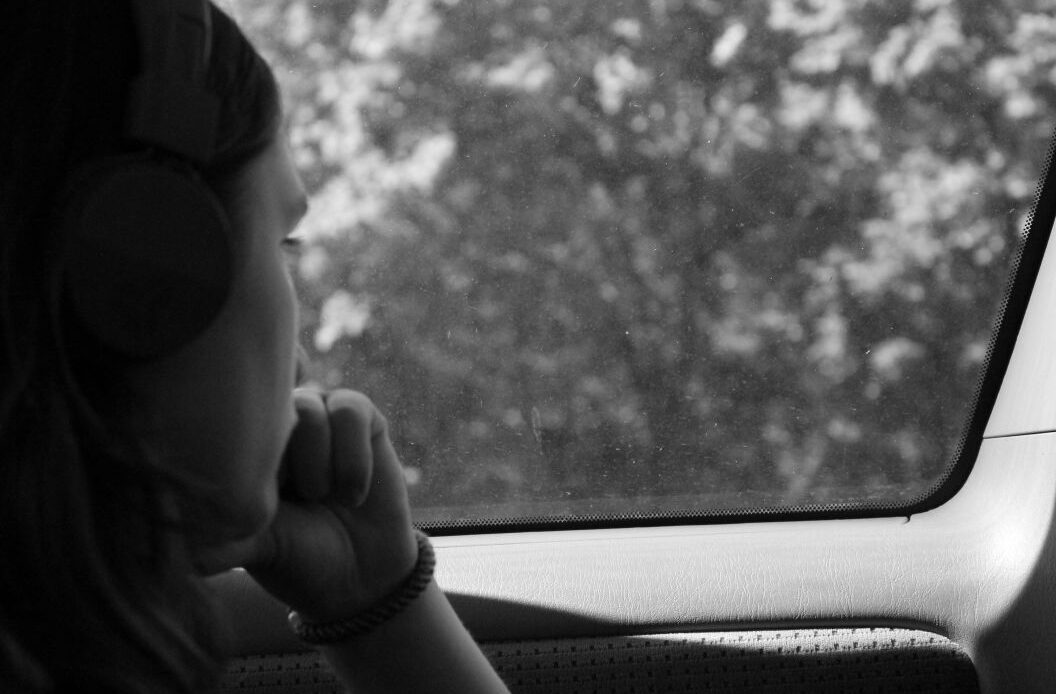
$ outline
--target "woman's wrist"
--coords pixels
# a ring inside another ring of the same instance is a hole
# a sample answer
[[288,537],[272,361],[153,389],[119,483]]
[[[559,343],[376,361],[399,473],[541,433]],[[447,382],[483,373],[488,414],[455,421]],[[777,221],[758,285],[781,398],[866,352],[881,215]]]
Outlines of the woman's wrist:
[[309,622],[332,622],[353,617],[381,601],[399,587],[412,572],[419,554],[415,530],[409,518],[358,519],[343,509],[283,501],[269,534],[271,551],[261,553],[261,561],[244,566],[262,587]]
[[329,644],[319,645],[319,649],[350,690],[362,694],[397,692],[404,694],[500,694],[508,691],[464,626],[435,581],[431,581],[422,595],[392,619],[381,625],[368,637]]
[[289,613],[289,623],[294,632],[304,641],[311,644],[327,644],[341,642],[368,634],[403,611],[425,591],[432,579],[435,563],[435,555],[430,541],[424,533],[417,531],[417,559],[412,570],[398,586],[383,598],[355,614],[338,619],[312,620],[292,609]]

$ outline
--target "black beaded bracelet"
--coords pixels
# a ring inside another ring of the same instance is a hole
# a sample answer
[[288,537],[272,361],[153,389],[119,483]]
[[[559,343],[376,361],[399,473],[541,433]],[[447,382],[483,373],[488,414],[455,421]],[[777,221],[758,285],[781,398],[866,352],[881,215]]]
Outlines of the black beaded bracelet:
[[291,609],[288,616],[289,623],[294,632],[301,640],[314,645],[334,643],[365,635],[401,612],[427,588],[432,579],[435,566],[435,554],[428,537],[420,531],[416,531],[418,546],[418,556],[416,564],[407,579],[390,594],[364,611],[350,618],[331,622],[314,623],[303,620],[297,612]]

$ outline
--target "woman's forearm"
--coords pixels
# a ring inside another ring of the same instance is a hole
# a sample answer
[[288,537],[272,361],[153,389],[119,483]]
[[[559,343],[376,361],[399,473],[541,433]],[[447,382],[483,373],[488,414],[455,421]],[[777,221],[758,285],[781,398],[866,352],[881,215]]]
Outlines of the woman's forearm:
[[367,636],[320,647],[321,651],[353,694],[394,693],[408,694],[423,693],[495,694],[509,692],[462,623],[441,590],[433,583],[402,612]]

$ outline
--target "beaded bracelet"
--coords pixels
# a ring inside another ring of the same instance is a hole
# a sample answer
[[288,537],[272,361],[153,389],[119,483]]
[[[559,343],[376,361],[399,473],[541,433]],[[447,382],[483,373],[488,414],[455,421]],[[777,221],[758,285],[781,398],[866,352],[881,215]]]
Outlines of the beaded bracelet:
[[435,554],[428,537],[420,531],[416,531],[418,547],[418,558],[410,575],[390,594],[364,611],[350,618],[330,622],[314,623],[303,620],[297,612],[291,609],[288,616],[289,624],[296,635],[305,642],[314,645],[334,643],[365,635],[401,612],[427,588],[432,579],[435,566]]

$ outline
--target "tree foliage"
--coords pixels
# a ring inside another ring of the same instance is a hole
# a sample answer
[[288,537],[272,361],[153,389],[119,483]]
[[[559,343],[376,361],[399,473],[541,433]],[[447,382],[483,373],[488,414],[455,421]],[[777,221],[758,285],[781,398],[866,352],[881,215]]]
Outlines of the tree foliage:
[[1029,213],[1056,106],[1056,5],[1038,0],[670,0],[589,2],[522,0],[230,0],[227,4],[272,63],[287,96],[291,143],[314,202],[303,229],[310,245],[295,269],[316,382],[370,392],[391,418],[421,518],[730,508],[913,498],[942,477],[967,418],[1012,255]]

